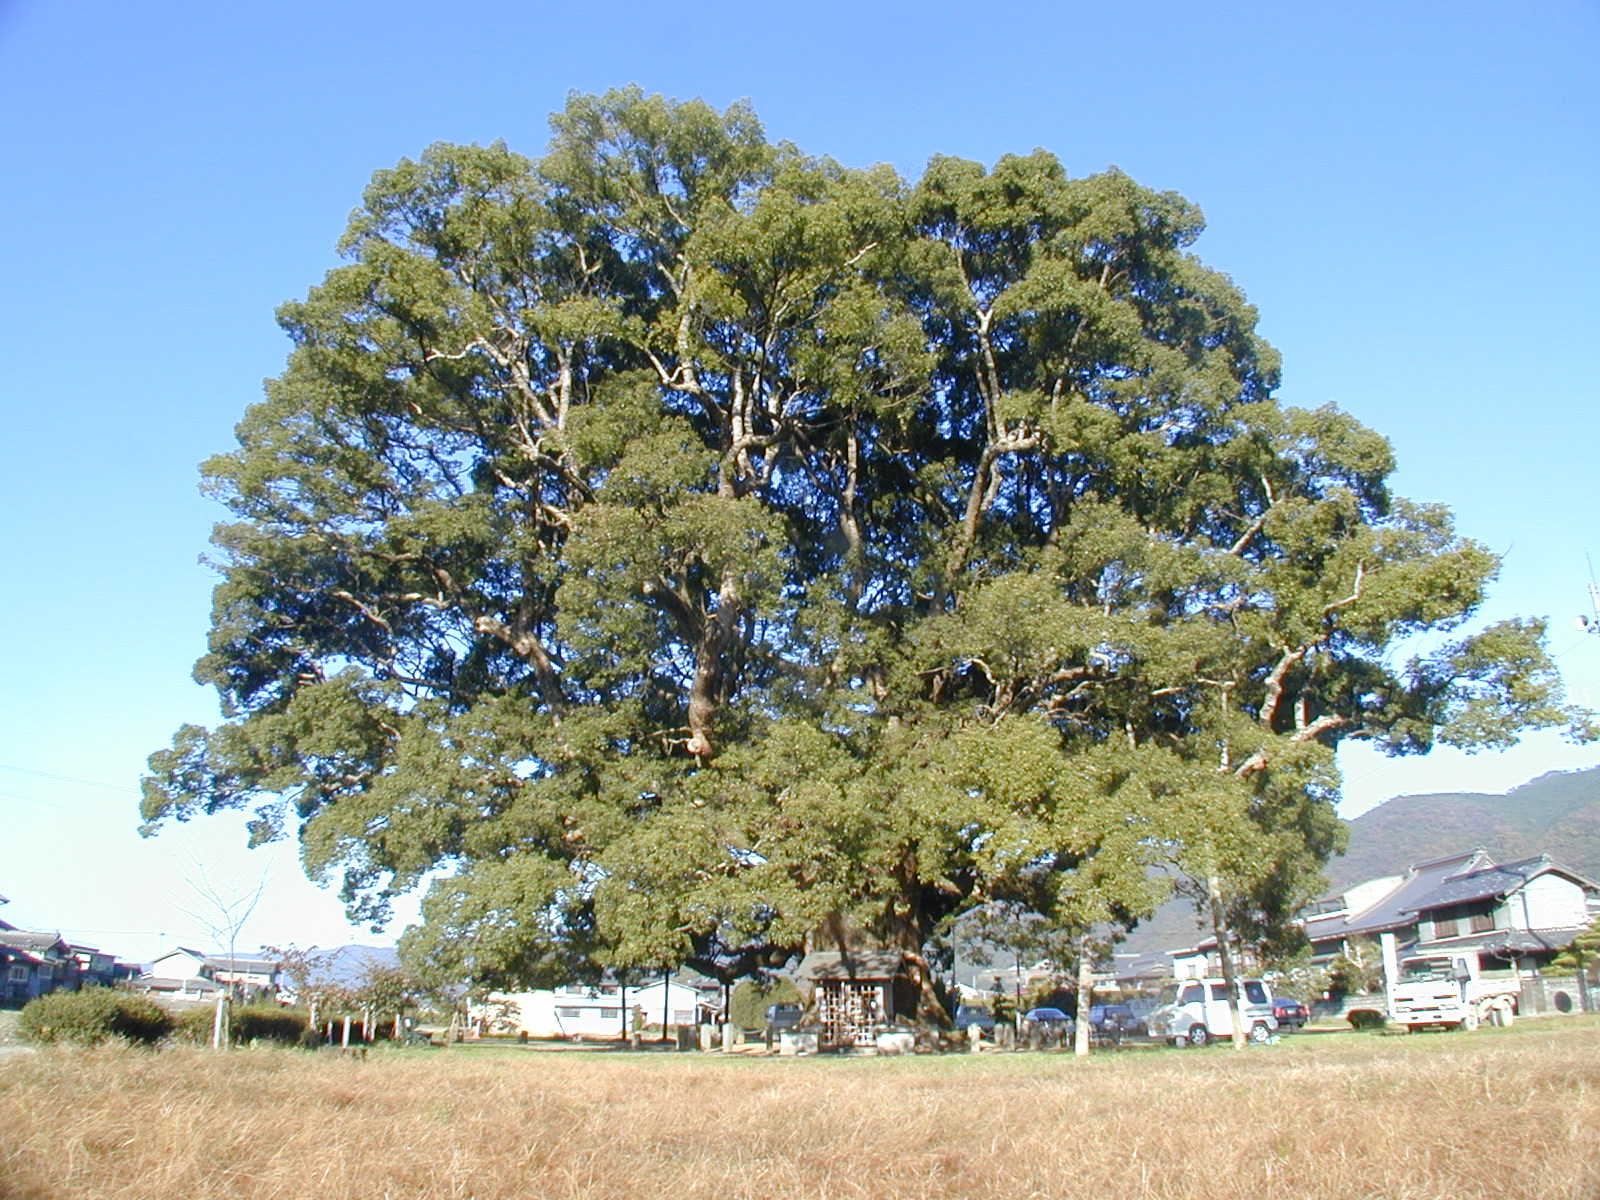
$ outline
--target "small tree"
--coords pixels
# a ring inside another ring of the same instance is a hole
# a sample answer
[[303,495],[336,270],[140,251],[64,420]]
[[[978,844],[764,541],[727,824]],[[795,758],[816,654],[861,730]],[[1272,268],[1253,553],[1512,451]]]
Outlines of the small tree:
[[[226,951],[230,974],[237,975],[236,965],[239,936],[258,905],[268,883],[268,871],[265,867],[253,886],[243,886],[237,880],[219,884],[214,881],[196,856],[193,871],[185,876],[184,881],[190,892],[187,903],[173,901],[177,907],[205,930],[213,948]],[[236,979],[218,989],[212,1027],[211,1044],[213,1049],[225,1049],[231,1043],[230,1016],[232,1002],[240,988]]]
[[408,1010],[416,1006],[420,992],[419,985],[404,968],[369,959],[363,968],[354,993],[354,999],[363,1011],[363,1022],[370,1040],[374,1022],[392,1018],[393,1037],[398,1041],[402,1037],[404,1016]]
[[1334,975],[1330,965],[1313,963],[1308,945],[1290,952],[1268,957],[1263,962],[1263,971],[1272,977],[1274,990],[1303,998],[1308,1005],[1329,992],[1334,984]]
[[1573,969],[1578,976],[1580,1000],[1586,1011],[1590,1006],[1588,991],[1590,984],[1590,975],[1600,960],[1600,917],[1597,917],[1585,932],[1580,934],[1551,961],[1553,966]]
[[1377,943],[1371,938],[1358,936],[1350,938],[1343,952],[1329,966],[1329,987],[1334,993],[1366,995],[1381,987],[1383,982],[1383,971],[1381,951]]
[[730,1001],[730,1021],[736,1028],[751,1029],[762,1027],[766,1024],[766,1011],[769,1005],[780,1003],[800,1003],[801,997],[795,984],[786,977],[770,977],[766,979],[748,979],[740,981],[733,989]]

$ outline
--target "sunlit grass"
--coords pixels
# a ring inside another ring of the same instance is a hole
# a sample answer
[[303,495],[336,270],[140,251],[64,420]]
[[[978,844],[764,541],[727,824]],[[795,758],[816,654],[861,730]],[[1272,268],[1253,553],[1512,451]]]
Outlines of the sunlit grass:
[[366,1060],[263,1049],[216,1056],[202,1050],[51,1052],[0,1059],[0,1196],[137,1200],[198,1195],[366,1200],[382,1197],[706,1197],[961,1197],[1274,1198],[1313,1200],[1600,1197],[1600,1021],[1586,1017],[1464,1035],[1302,1035],[1251,1051],[1139,1049],[1079,1062],[1060,1054],[789,1060],[692,1054],[548,1053],[512,1049],[376,1051]]

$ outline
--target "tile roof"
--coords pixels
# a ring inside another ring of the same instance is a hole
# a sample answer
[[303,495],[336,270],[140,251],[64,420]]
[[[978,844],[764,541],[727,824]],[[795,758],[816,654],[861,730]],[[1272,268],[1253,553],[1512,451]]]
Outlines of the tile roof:
[[1445,879],[1432,891],[1416,899],[1413,912],[1483,899],[1503,897],[1520,888],[1539,875],[1553,871],[1566,875],[1589,888],[1595,886],[1580,876],[1556,864],[1546,854],[1506,864],[1494,864],[1485,868],[1457,874]]
[[911,956],[902,951],[863,951],[851,951],[847,957],[836,951],[813,951],[804,957],[795,973],[803,979],[888,979],[900,974],[910,965]]
[[1418,902],[1439,888],[1445,881],[1458,875],[1492,866],[1492,861],[1482,848],[1413,865],[1395,889],[1361,912],[1347,915],[1342,924],[1319,927],[1319,937],[1372,934],[1405,928],[1415,923]]
[[65,945],[59,934],[8,929],[0,932],[0,945],[34,953],[44,952]]
[[1446,939],[1431,940],[1417,947],[1417,952],[1422,954],[1445,953],[1455,950],[1476,950],[1498,956],[1556,951],[1567,947],[1586,927],[1581,927],[1536,930],[1500,929]]

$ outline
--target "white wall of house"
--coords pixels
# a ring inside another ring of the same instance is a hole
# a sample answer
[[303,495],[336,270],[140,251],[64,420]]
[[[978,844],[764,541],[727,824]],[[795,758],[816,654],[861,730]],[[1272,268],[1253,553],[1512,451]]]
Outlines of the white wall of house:
[[1345,912],[1353,914],[1362,913],[1396,890],[1406,880],[1404,875],[1389,875],[1359,883],[1347,889],[1343,895]]
[[181,948],[161,956],[152,962],[149,975],[160,978],[180,979],[209,978],[211,973],[201,957]]
[[555,989],[493,994],[479,1014],[493,1019],[502,1006],[516,1006],[499,1028],[509,1032],[524,1032],[535,1038],[579,1037],[600,1039],[624,1037],[633,1027],[633,1010],[641,1008],[644,1025],[661,1025],[664,999],[669,1025],[690,1025],[696,1021],[696,992],[674,982],[663,995],[662,981],[624,989],[615,984],[567,986]]
[[1534,929],[1553,929],[1583,926],[1587,921],[1584,889],[1572,880],[1554,872],[1547,872],[1536,877],[1508,898],[1509,913],[1515,928]]

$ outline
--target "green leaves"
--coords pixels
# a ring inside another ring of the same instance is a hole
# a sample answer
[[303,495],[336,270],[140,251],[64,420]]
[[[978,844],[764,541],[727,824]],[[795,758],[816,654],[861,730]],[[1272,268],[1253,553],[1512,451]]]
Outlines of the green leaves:
[[405,943],[436,975],[502,983],[691,963],[726,977],[767,968],[827,925],[918,951],[969,910],[992,904],[1096,937],[1138,921],[1164,894],[1157,868],[1229,880],[1236,923],[1265,935],[1302,898],[1337,839],[1333,750],[1343,737],[1373,738],[1395,752],[1505,744],[1523,729],[1586,721],[1565,705],[1537,623],[1516,622],[1469,634],[1397,670],[1408,644],[1469,623],[1497,566],[1443,511],[1391,496],[1389,444],[1337,409],[1283,410],[1271,398],[1279,366],[1239,288],[1191,254],[1200,212],[1115,171],[1075,179],[1046,151],[983,165],[939,157],[913,182],[882,166],[860,172],[768,142],[749,108],[673,102],[631,89],[569,101],[540,160],[489,147],[438,145],[375,176],[339,247],[348,261],[279,314],[295,350],[238,427],[239,446],[204,465],[205,488],[232,511],[212,540],[219,575],[208,651],[195,674],[221,691],[226,721],[213,732],[187,727],[150,761],[146,826],[225,808],[252,808],[257,840],[297,833],[308,872],[339,883],[353,914],[381,922],[394,895],[428,881],[425,922]]

